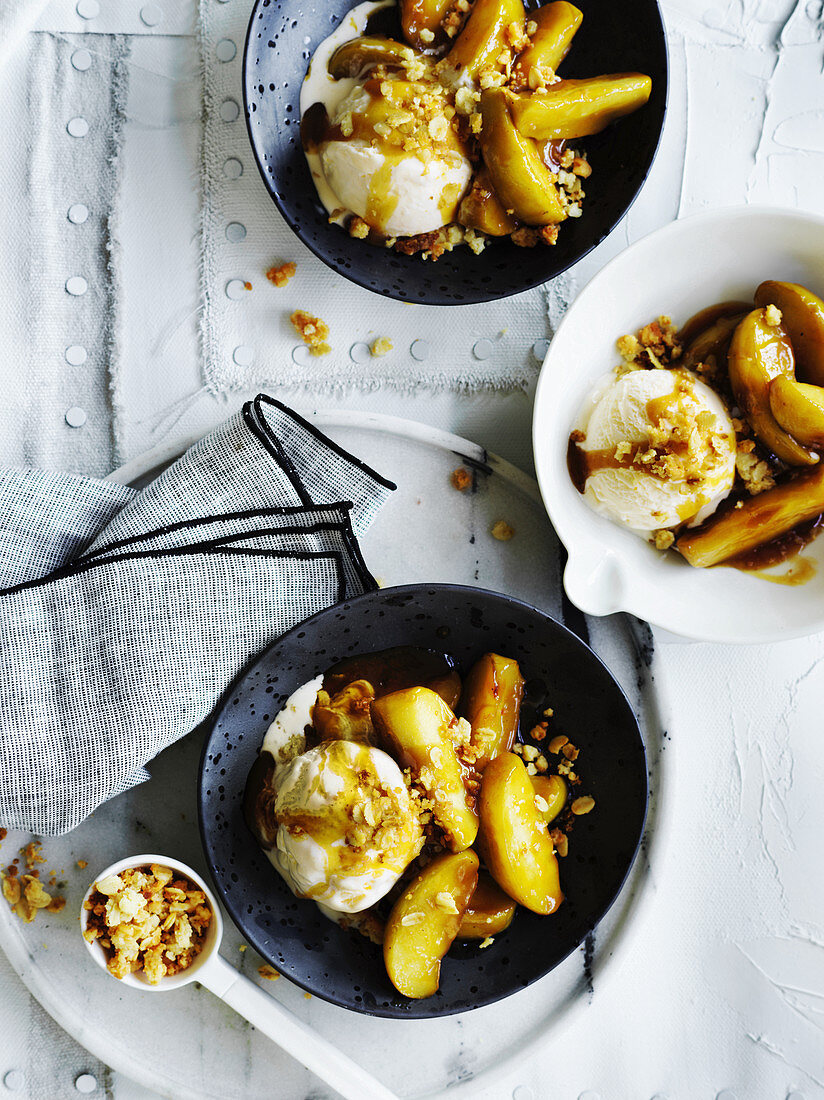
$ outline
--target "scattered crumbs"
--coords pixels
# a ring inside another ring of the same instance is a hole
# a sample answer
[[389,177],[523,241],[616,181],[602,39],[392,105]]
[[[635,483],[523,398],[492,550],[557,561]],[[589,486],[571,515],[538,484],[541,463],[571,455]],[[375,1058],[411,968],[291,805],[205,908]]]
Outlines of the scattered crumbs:
[[65,898],[49,894],[35,874],[18,874],[16,866],[12,865],[4,872],[0,873],[0,882],[3,896],[17,917],[25,923],[32,923],[38,910],[43,909],[53,913],[58,913],[66,906]]
[[88,866],[88,861],[84,860],[77,860],[77,867],[82,870]]
[[486,948],[490,946],[494,943],[494,937],[487,936],[479,945],[480,949]]
[[304,998],[308,1000],[312,998],[312,994],[308,992],[304,992]]
[[578,798],[573,801],[570,808],[572,813],[577,816],[583,815],[591,812],[595,805],[595,799],[587,795]]
[[548,706],[543,712],[543,716],[546,718],[550,718],[554,716],[554,709]]
[[559,857],[564,858],[568,855],[568,837],[561,830],[556,828],[550,832],[550,838],[552,839],[555,851]]
[[666,550],[673,546],[675,539],[674,533],[668,529],[660,529],[653,532],[653,542],[656,549],[661,550]]
[[452,471],[450,478],[450,482],[455,489],[460,492],[464,492],[469,489],[472,483],[472,477],[470,473],[465,467],[461,466]]
[[46,858],[42,853],[42,845],[37,841],[33,839],[30,843],[20,849],[20,853],[23,857],[28,870],[32,870],[37,863],[46,863]]
[[548,751],[552,754],[556,754],[560,753],[561,749],[567,744],[569,739],[563,735],[558,735],[551,740],[548,747]]
[[370,347],[370,352],[373,357],[380,357],[384,356],[394,349],[391,340],[387,337],[379,337],[373,341]]
[[508,541],[512,539],[516,531],[505,520],[499,520],[491,527],[491,533],[494,538],[499,541]]
[[548,727],[548,722],[545,720],[538,723],[530,730],[529,735],[530,739],[539,742],[543,741],[545,739]]
[[297,333],[309,348],[311,353],[318,356],[328,354],[331,350],[328,340],[330,333],[329,327],[325,322],[303,310],[296,310],[290,316],[290,320]]
[[248,281],[245,281],[243,285],[245,290],[249,291],[253,290],[252,283]]
[[238,948],[239,952],[243,953],[246,952],[247,948],[248,945],[244,944],[240,944]]
[[273,967],[267,964],[265,964],[258,968],[258,974],[263,978],[272,981],[279,979],[280,975]]
[[[278,265],[274,265],[267,270],[265,274],[268,281],[278,288],[283,288],[296,275],[296,263],[289,261]],[[251,288],[251,284],[246,282],[245,286],[247,290]]]
[[764,311],[764,319],[767,326],[776,327],[780,325],[782,320],[782,315],[780,310],[773,304],[769,304]]

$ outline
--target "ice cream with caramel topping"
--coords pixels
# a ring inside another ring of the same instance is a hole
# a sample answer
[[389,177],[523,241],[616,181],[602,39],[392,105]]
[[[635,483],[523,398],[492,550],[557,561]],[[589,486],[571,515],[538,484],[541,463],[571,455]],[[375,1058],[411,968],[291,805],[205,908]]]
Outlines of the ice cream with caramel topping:
[[353,741],[324,741],[276,769],[273,784],[273,812],[278,828],[274,847],[266,854],[297,896],[309,898],[338,913],[356,913],[373,905],[388,892],[423,846],[423,834],[400,769],[387,753]]
[[736,433],[722,401],[715,392],[685,369],[667,370],[634,370],[610,381],[597,398],[586,422],[570,448],[570,468],[578,486],[594,509],[640,533],[646,534],[705,519],[731,491],[735,477]]
[[326,180],[341,204],[364,221],[368,228],[389,237],[410,236],[432,232],[453,221],[459,203],[471,179],[472,168],[465,149],[445,114],[449,104],[440,85],[387,77],[356,86],[342,102],[319,142],[320,163]]

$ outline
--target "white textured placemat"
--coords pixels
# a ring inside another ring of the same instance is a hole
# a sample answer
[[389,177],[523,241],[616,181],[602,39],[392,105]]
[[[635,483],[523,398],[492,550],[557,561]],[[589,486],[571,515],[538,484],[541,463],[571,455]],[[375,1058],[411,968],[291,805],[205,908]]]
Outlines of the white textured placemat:
[[5,255],[0,270],[0,346],[4,350],[0,367],[0,460],[5,464],[35,465],[86,473],[106,473],[113,463],[114,451],[109,395],[109,369],[116,327],[116,281],[111,278],[118,257],[109,252],[109,227],[115,192],[127,74],[127,40],[119,35],[83,36],[42,32],[16,36],[16,48],[11,51],[6,22],[0,19],[0,105],[6,142],[0,160],[0,233]]

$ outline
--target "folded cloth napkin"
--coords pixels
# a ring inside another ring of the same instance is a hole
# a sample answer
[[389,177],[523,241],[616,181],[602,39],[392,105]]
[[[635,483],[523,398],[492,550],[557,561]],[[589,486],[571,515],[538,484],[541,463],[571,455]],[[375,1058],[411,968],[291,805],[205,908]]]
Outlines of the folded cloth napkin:
[[335,602],[374,587],[357,542],[394,486],[280,403],[262,394],[197,444],[140,492],[105,482],[33,470],[0,470],[0,825],[50,836],[71,830],[104,800],[148,778],[144,763],[202,722],[249,659],[302,619]]

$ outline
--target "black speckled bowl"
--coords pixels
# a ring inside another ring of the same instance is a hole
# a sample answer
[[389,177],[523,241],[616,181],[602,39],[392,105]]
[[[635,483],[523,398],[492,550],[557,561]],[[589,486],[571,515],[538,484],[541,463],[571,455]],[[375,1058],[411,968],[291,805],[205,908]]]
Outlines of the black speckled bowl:
[[268,191],[294,233],[330,268],[359,285],[392,298],[439,305],[476,303],[499,299],[547,282],[582,258],[611,232],[635,199],[651,167],[660,138],[666,106],[668,76],[666,38],[657,0],[631,0],[619,5],[610,0],[576,0],[585,17],[561,72],[569,78],[638,70],[649,75],[654,85],[648,105],[600,133],[580,141],[593,167],[582,217],[562,224],[557,246],[522,249],[507,240],[497,241],[477,257],[465,246],[446,254],[435,264],[349,238],[344,229],[328,224],[326,212],[319,201],[299,141],[299,93],[313,50],[329,35],[358,0],[333,0],[317,5],[298,5],[295,0],[257,0],[249,25],[243,63],[243,90],[247,123],[255,158]]
[[[294,628],[257,659],[233,686],[220,708],[204,747],[199,782],[199,809],[202,840],[219,896],[248,941],[278,970],[312,994],[359,1012],[394,1018],[427,1018],[469,1010],[503,998],[544,976],[580,944],[613,903],[632,864],[643,829],[647,799],[647,770],[644,748],[636,719],[624,694],[601,661],[576,636],[542,612],[504,595],[462,586],[434,585],[384,589],[327,609]],[[552,917],[539,917],[520,907],[512,926],[488,948],[455,945],[443,962],[440,991],[428,1000],[410,1001],[397,994],[386,976],[381,950],[354,932],[347,933],[320,914],[313,902],[296,899],[265,858],[242,818],[242,798],[247,776],[269,724],[294,689],[346,656],[399,645],[419,645],[451,653],[464,671],[481,653],[492,650],[518,659],[526,680],[523,729],[530,729],[534,712],[553,706],[552,733],[566,733],[580,749],[581,790],[594,795],[596,810],[577,819],[570,840],[570,855],[560,863],[565,902]]]

